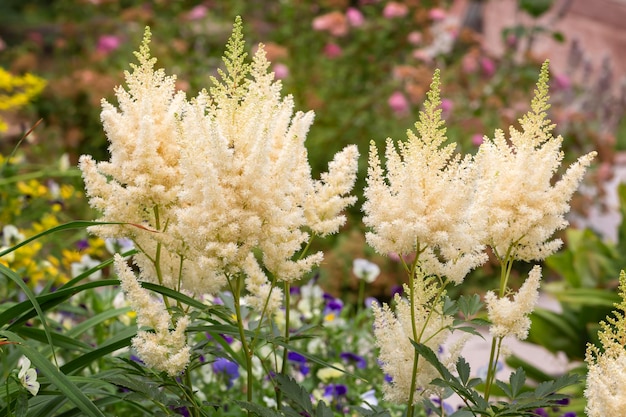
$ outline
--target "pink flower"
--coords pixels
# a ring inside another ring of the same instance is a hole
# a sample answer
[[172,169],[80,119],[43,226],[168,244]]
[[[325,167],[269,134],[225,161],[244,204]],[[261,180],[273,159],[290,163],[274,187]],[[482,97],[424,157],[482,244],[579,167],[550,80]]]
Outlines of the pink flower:
[[461,62],[461,66],[464,73],[472,73],[476,72],[478,68],[478,64],[476,54],[471,52],[464,55]]
[[516,35],[511,33],[506,38],[506,44],[508,47],[513,49],[517,47],[518,43],[518,39]]
[[422,39],[422,34],[418,31],[413,31],[408,34],[407,39],[408,42],[413,45],[417,45],[421,43]]
[[342,55],[342,50],[340,46],[334,43],[328,43],[324,48],[324,55],[329,58],[332,59],[336,58]]
[[483,139],[483,135],[479,134],[474,134],[473,136],[472,134],[471,140],[472,144],[476,146],[480,146],[483,142],[484,138]]
[[571,87],[572,83],[570,78],[568,75],[564,74],[558,74],[553,77],[553,83],[554,87],[558,90],[567,90]]
[[317,31],[328,31],[331,35],[336,36],[345,36],[348,32],[348,22],[346,16],[342,13],[338,11],[334,11],[317,17],[313,20],[312,25],[313,29]]
[[446,18],[447,14],[445,10],[441,8],[434,8],[429,11],[428,15],[431,20],[436,21],[440,21]]
[[354,27],[359,27],[363,25],[365,20],[363,15],[360,10],[359,10],[355,8],[351,7],[347,9],[346,13],[346,17],[350,25]]
[[487,77],[492,77],[496,70],[496,65],[494,61],[491,59],[487,57],[482,57],[480,60],[481,69],[483,74]]
[[187,17],[188,20],[199,20],[203,18],[207,15],[208,9],[206,6],[201,4],[194,7],[188,12]]
[[399,18],[403,17],[407,15],[409,11],[408,6],[403,3],[395,2],[393,1],[386,4],[383,10],[383,17],[388,19]]
[[403,93],[396,91],[389,97],[388,102],[389,106],[395,114],[399,116],[406,115],[409,109],[409,103],[407,99]]
[[451,113],[453,107],[453,103],[452,100],[445,98],[441,100],[441,105],[440,105],[442,112],[442,117],[445,118]]
[[119,48],[121,44],[121,40],[118,36],[112,35],[103,35],[98,38],[96,50],[101,53],[107,54]]
[[428,63],[432,61],[432,57],[428,50],[424,48],[420,48],[413,51],[412,55],[415,59]]
[[277,79],[283,79],[287,78],[289,74],[289,70],[287,66],[281,63],[277,63],[273,65],[273,71]]

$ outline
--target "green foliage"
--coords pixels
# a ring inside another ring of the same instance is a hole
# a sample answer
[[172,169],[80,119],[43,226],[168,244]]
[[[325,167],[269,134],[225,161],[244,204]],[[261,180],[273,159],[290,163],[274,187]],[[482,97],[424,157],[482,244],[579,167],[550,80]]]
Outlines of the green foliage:
[[523,369],[519,368],[510,375],[508,383],[498,380],[496,384],[507,401],[499,400],[494,403],[487,402],[482,394],[475,389],[483,381],[477,378],[470,378],[471,371],[470,366],[462,357],[456,362],[456,369],[458,376],[453,375],[440,361],[435,353],[429,348],[423,344],[413,343],[418,354],[435,367],[442,376],[431,383],[444,388],[448,388],[461,397],[467,406],[460,414],[452,414],[452,416],[488,415],[493,416],[534,416],[537,408],[558,406],[558,401],[566,398],[560,391],[579,382],[579,375],[564,375],[552,380],[542,382],[534,388],[526,386],[526,375]]
[[551,9],[553,5],[554,1],[552,0],[519,0],[518,3],[520,8],[535,18],[539,17]]

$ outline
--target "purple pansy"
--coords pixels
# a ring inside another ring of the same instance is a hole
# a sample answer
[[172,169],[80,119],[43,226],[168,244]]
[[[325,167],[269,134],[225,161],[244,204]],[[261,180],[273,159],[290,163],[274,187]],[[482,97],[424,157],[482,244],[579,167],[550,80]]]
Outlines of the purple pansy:
[[350,352],[343,352],[340,354],[340,358],[347,362],[354,362],[357,368],[361,369],[365,368],[367,364],[366,360],[362,357],[354,353]]

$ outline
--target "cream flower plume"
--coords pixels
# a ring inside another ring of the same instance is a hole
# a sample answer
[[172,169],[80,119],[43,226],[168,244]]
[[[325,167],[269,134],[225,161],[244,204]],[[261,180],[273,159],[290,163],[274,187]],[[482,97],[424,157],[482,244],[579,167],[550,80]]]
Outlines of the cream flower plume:
[[[240,21],[237,22],[225,54],[226,72],[221,72],[221,80],[213,79],[214,86],[209,93],[205,91],[185,106],[181,122],[181,170],[183,177],[174,227],[184,234],[188,249],[228,277],[247,271],[254,271],[255,283],[248,288],[262,288],[260,274],[268,272],[281,281],[290,281],[300,277],[321,261],[322,253],[316,253],[299,260],[292,259],[309,239],[306,227],[321,235],[335,232],[346,219],[339,213],[355,199],[347,195],[355,182],[358,153],[353,145],[337,155],[320,182],[312,180],[304,142],[313,118],[313,112],[295,112],[292,96],[281,97],[281,85],[268,70],[269,65],[261,44],[249,65],[245,63]],[[259,267],[252,267],[249,256],[257,250],[261,253]]]
[[569,202],[596,153],[592,152],[579,158],[553,186],[554,176],[561,164],[563,157],[561,149],[562,137],[553,137],[551,132],[554,126],[546,118],[546,112],[549,108],[548,99],[548,61],[543,65],[530,111],[520,121],[521,131],[510,127],[510,140],[506,139],[503,131],[497,129],[494,139],[485,138],[476,156],[476,163],[481,176],[479,191],[485,198],[482,216],[486,217],[487,244],[493,248],[499,258],[503,259],[508,256],[525,261],[540,260],[558,250],[562,243],[559,239],[549,240],[555,231],[565,228],[568,223],[563,216],[569,211]]
[[397,150],[391,139],[387,139],[386,155],[386,172],[383,171],[376,147],[372,141],[370,151],[367,186],[364,192],[366,200],[363,206],[365,224],[371,228],[366,237],[369,244],[381,254],[396,253],[402,255],[417,251],[423,268],[430,274],[448,277],[459,284],[471,269],[481,264],[486,260],[481,242],[483,216],[477,212],[480,200],[475,198],[476,178],[470,157],[463,159],[454,153],[455,144],[443,145],[446,140],[444,124],[441,118],[439,91],[440,87],[438,70],[434,75],[425,109],[415,125],[418,135],[408,130],[408,142],[399,142]]
[[518,340],[523,340],[527,338],[531,322],[528,316],[534,309],[537,303],[541,276],[541,268],[538,266],[533,266],[528,278],[511,301],[507,296],[500,298],[492,291],[487,292],[484,299],[487,306],[488,313],[488,317],[492,324],[489,330],[493,337],[505,337],[511,335],[515,336]]

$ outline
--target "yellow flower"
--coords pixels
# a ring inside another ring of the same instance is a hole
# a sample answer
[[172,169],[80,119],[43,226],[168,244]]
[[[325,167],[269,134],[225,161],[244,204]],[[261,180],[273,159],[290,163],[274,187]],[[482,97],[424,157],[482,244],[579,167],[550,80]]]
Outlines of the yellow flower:
[[345,369],[343,365],[339,363],[333,363],[334,368],[328,367],[322,368],[317,371],[316,375],[321,381],[325,383],[333,379],[339,378],[344,374],[343,370]]

